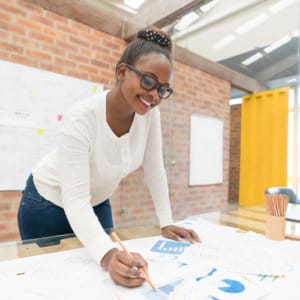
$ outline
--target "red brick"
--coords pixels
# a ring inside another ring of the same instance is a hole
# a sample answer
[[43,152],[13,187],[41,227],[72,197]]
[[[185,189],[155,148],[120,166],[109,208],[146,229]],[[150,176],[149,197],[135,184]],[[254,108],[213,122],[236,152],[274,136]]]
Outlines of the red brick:
[[46,34],[42,34],[38,32],[33,32],[35,31],[29,33],[29,35],[30,38],[33,38],[38,41],[42,43],[45,43],[54,45],[54,43],[55,39],[53,37],[45,35]]
[[77,62],[80,62],[85,64],[89,64],[90,59],[89,58],[89,57],[84,56],[71,53],[68,56],[68,58]]
[[10,232],[6,233],[0,233],[0,241],[3,242],[16,241],[20,240],[20,237],[18,232]]
[[[166,170],[168,175],[170,192],[170,198],[175,219],[179,219],[184,216],[214,209],[218,209],[226,207],[228,195],[229,173],[229,131],[232,129],[228,102],[230,95],[230,84],[216,77],[181,63],[174,62],[175,73],[172,85],[176,88],[175,95],[172,99],[161,104],[161,114],[164,143],[164,153],[168,154],[166,158]],[[2,1],[0,7],[0,49],[0,58],[84,79],[103,83],[105,88],[112,88],[115,81],[115,65],[126,46],[126,42],[122,40],[63,17],[24,1]],[[219,116],[224,119],[224,182],[218,185],[188,186],[190,115],[194,112],[215,116]],[[112,197],[113,214],[116,226],[142,225],[141,223],[157,222],[150,194],[142,179],[142,170],[140,169],[124,179]],[[19,202],[19,197],[0,193],[0,202],[3,208],[1,216],[6,216],[5,224],[10,226],[5,234],[0,237],[8,239],[18,236],[16,220],[16,214]],[[26,21],[18,24],[12,23],[14,19]],[[121,214],[122,206],[126,209],[126,214]],[[176,163],[173,167],[169,161],[174,159]],[[232,153],[239,154],[235,149]]]
[[80,48],[80,55],[81,55],[85,57],[89,57],[89,59],[93,59],[96,58],[97,55],[97,51],[88,49],[89,48]]
[[9,60],[9,52],[3,51],[0,50],[0,59],[5,60]]
[[29,18],[33,21],[38,21],[36,22],[50,27],[54,27],[54,21],[44,16],[40,15],[33,15]]
[[68,25],[70,20],[65,17],[59,15],[47,10],[46,12],[45,10],[45,14],[46,18],[48,18],[54,21],[55,21],[55,26],[63,24]]
[[12,17],[14,15],[19,15],[26,16],[26,11],[22,9],[12,6],[12,5],[1,2],[0,3],[0,10],[5,11],[8,13],[11,13]]
[[69,43],[58,40],[56,42],[56,46],[64,49],[65,50],[66,50],[74,52],[78,52],[79,47],[78,46],[69,44]]
[[75,28],[74,27],[78,29],[78,30],[83,32],[88,33],[92,32],[93,30],[92,28],[84,24],[71,20],[69,21],[69,25],[71,28]]
[[23,53],[23,47],[18,47],[20,46],[13,45],[9,43],[0,41],[0,49],[2,49],[6,50],[10,52],[21,54]]
[[85,65],[80,64],[79,67],[80,70],[85,72],[97,74],[97,73],[99,70],[99,68],[93,66]]
[[38,67],[38,61],[32,58],[30,58],[18,55],[13,55],[12,53],[11,57],[11,61],[17,63],[18,63],[29,66],[34,67]]
[[107,40],[103,40],[102,44],[109,49],[120,50],[120,45],[114,43]]
[[64,33],[69,35],[70,36],[78,36],[79,32],[77,29],[71,28],[67,25],[65,24],[57,24],[56,27],[56,29]]
[[39,51],[35,50],[26,49],[25,51],[25,55],[28,56],[38,59],[44,60],[51,61],[51,55],[44,52]]
[[3,30],[7,31],[9,26],[8,27],[8,22],[5,22],[0,19],[0,29]]
[[1,21],[5,21],[6,23],[10,21],[11,21],[12,17],[12,16],[2,11],[0,11],[0,19]]
[[54,55],[54,53],[57,57],[57,55],[62,56],[66,56],[66,51],[64,49],[55,47],[55,46],[45,44],[44,43],[41,47],[42,50],[46,52],[50,53]]
[[72,36],[70,36],[69,39],[70,42],[77,45],[78,46],[80,45],[84,47],[90,47],[90,43],[84,40],[85,39],[76,38]]
[[30,29],[33,30],[39,31],[41,28],[41,26],[35,22],[33,22],[29,20],[19,17],[17,17],[15,21],[17,25],[20,25],[21,27],[25,27]]
[[76,62],[73,61],[68,59],[56,57],[54,60],[54,63],[61,66],[75,68],[76,66]]
[[82,78],[80,79],[88,80],[88,73],[84,72],[82,72],[74,70],[70,70],[66,73],[69,75],[73,77]]
[[65,72],[65,67],[57,64],[53,64],[41,63],[40,66],[42,69],[58,73],[64,74]]
[[[34,14],[32,13],[37,13],[42,14],[44,10],[41,6],[36,5],[23,0],[18,0],[18,4],[20,4],[20,7],[24,8],[24,9],[30,13],[30,15]],[[29,16],[31,17],[33,16]]]
[[45,27],[43,30],[43,32],[49,36],[51,36],[51,37],[63,40],[66,40],[68,36],[68,34],[66,34],[60,31],[53,28]]
[[21,36],[17,34],[13,34],[12,37],[12,42],[16,45],[17,45],[27,48],[25,47],[35,48],[39,48],[40,43],[39,42],[38,40],[29,39],[29,38]]

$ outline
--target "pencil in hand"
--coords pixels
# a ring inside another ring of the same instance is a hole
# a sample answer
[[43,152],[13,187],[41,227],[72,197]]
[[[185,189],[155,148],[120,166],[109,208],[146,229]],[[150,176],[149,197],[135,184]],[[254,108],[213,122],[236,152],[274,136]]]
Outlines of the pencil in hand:
[[[128,255],[129,256],[134,259],[134,258],[130,252],[127,249],[124,244],[120,239],[116,233],[114,232],[112,232],[111,235],[112,237],[120,246]],[[156,291],[156,288],[145,271],[144,268],[141,267],[140,269],[142,270],[145,276],[145,279],[146,281],[153,290]]]

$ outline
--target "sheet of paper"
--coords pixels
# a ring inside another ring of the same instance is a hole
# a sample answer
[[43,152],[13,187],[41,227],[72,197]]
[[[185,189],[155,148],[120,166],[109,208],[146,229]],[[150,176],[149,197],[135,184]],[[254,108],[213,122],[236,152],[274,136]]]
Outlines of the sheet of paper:
[[0,190],[23,190],[26,180],[33,167],[44,154],[50,152],[55,146],[54,138],[62,123],[63,115],[74,103],[85,99],[103,90],[103,84],[88,81],[56,73],[34,68],[6,61],[0,60],[0,74],[1,80],[0,91],[1,95],[0,108],[0,163],[1,167],[0,172]]
[[[300,300],[300,289],[297,283],[300,276],[300,243],[295,241],[271,242],[262,235],[251,233],[240,233],[232,228],[210,224],[202,220],[184,221],[178,225],[194,228],[200,235],[203,243],[182,247],[160,236],[124,241],[129,251],[141,253],[148,261],[149,276],[157,289],[155,293],[146,283],[138,288],[130,289],[115,285],[110,278],[89,256],[85,249],[71,250],[8,261],[0,263],[0,300],[13,300],[22,296],[22,300],[60,299],[119,300],[193,300],[197,294],[197,300],[206,299],[230,300],[262,299],[273,300],[272,296],[284,293],[286,298],[279,299]],[[158,251],[160,245],[167,246],[168,251]]]

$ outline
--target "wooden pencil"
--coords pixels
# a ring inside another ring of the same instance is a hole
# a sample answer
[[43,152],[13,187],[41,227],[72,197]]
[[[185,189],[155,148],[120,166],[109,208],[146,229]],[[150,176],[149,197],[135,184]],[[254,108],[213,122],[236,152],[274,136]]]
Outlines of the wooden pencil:
[[286,213],[287,207],[289,201],[289,197],[287,195],[281,194],[266,194],[265,197],[265,202],[267,214],[275,216],[285,216]]
[[[128,255],[129,256],[134,259],[134,258],[130,252],[127,249],[124,244],[120,239],[116,233],[114,232],[112,232],[111,235],[112,237],[120,246]],[[145,279],[146,281],[153,290],[156,291],[156,288],[145,271],[143,268],[140,268],[143,272],[145,275]]]

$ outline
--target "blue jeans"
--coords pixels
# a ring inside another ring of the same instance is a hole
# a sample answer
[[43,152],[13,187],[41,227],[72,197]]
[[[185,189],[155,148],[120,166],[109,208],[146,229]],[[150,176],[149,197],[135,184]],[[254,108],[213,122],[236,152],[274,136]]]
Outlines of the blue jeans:
[[[74,233],[68,221],[63,208],[56,205],[42,197],[38,192],[34,184],[32,175],[30,175],[26,183],[25,189],[22,193],[22,196],[18,212],[18,222],[19,230],[22,240],[32,239]],[[110,233],[109,229],[113,228],[113,224],[111,206],[108,198],[102,203],[94,207],[93,206],[94,211],[98,218],[98,219],[102,226],[108,234]],[[83,223],[86,220],[82,220]]]

